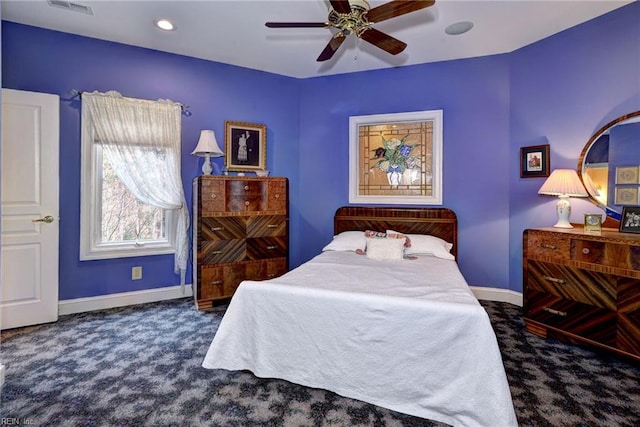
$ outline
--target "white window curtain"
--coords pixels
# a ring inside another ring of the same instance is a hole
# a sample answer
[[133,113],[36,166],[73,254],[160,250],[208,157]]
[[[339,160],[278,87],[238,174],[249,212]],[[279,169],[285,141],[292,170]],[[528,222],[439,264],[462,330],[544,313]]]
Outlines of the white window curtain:
[[82,94],[82,101],[87,103],[95,133],[95,142],[102,145],[104,155],[108,158],[116,174],[132,194],[143,203],[168,210],[178,210],[179,214],[168,232],[173,234],[176,246],[175,261],[175,272],[181,275],[181,284],[184,284],[188,255],[188,236],[189,218],[180,171],[181,149],[181,105],[168,100],[151,101],[124,97],[117,92],[112,91],[105,93],[95,92]]

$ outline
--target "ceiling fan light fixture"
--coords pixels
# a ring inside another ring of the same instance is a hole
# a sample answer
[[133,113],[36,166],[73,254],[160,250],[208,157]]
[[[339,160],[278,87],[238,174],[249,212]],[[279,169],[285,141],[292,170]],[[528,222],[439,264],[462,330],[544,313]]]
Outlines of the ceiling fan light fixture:
[[445,28],[445,33],[449,35],[460,35],[465,33],[469,31],[473,28],[474,24],[469,21],[459,21],[461,22],[454,23],[450,25]]
[[175,27],[172,22],[166,19],[160,19],[156,21],[156,26],[161,29],[167,31],[174,31]]

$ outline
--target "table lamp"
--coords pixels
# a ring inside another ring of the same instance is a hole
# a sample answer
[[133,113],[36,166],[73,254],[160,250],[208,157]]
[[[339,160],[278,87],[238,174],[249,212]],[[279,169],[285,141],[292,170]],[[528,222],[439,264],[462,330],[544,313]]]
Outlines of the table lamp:
[[575,170],[567,169],[556,169],[550,175],[539,190],[538,194],[558,196],[557,209],[558,220],[554,227],[561,228],[573,228],[569,221],[571,211],[571,207],[569,197],[589,197]]
[[222,157],[224,154],[219,147],[213,130],[202,130],[200,136],[197,146],[191,154],[206,158],[205,159],[202,168],[203,175],[211,175],[213,169],[210,158],[213,157]]

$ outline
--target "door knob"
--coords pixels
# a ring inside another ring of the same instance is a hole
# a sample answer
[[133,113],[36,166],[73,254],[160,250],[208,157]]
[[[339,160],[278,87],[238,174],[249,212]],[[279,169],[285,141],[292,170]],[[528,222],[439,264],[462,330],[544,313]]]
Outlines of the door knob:
[[33,218],[32,222],[40,222],[51,223],[54,221],[54,217],[50,215],[48,215],[42,218],[34,219]]

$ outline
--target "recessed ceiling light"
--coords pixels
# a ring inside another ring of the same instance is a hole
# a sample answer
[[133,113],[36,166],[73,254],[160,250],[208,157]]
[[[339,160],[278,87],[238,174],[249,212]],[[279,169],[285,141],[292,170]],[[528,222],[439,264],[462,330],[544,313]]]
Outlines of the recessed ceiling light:
[[469,31],[473,28],[473,23],[469,21],[463,21],[452,24],[445,28],[445,33],[449,35],[458,35],[463,34]]
[[175,28],[173,24],[168,20],[164,19],[159,19],[161,20],[156,21],[156,25],[161,29],[167,31],[173,31]]

